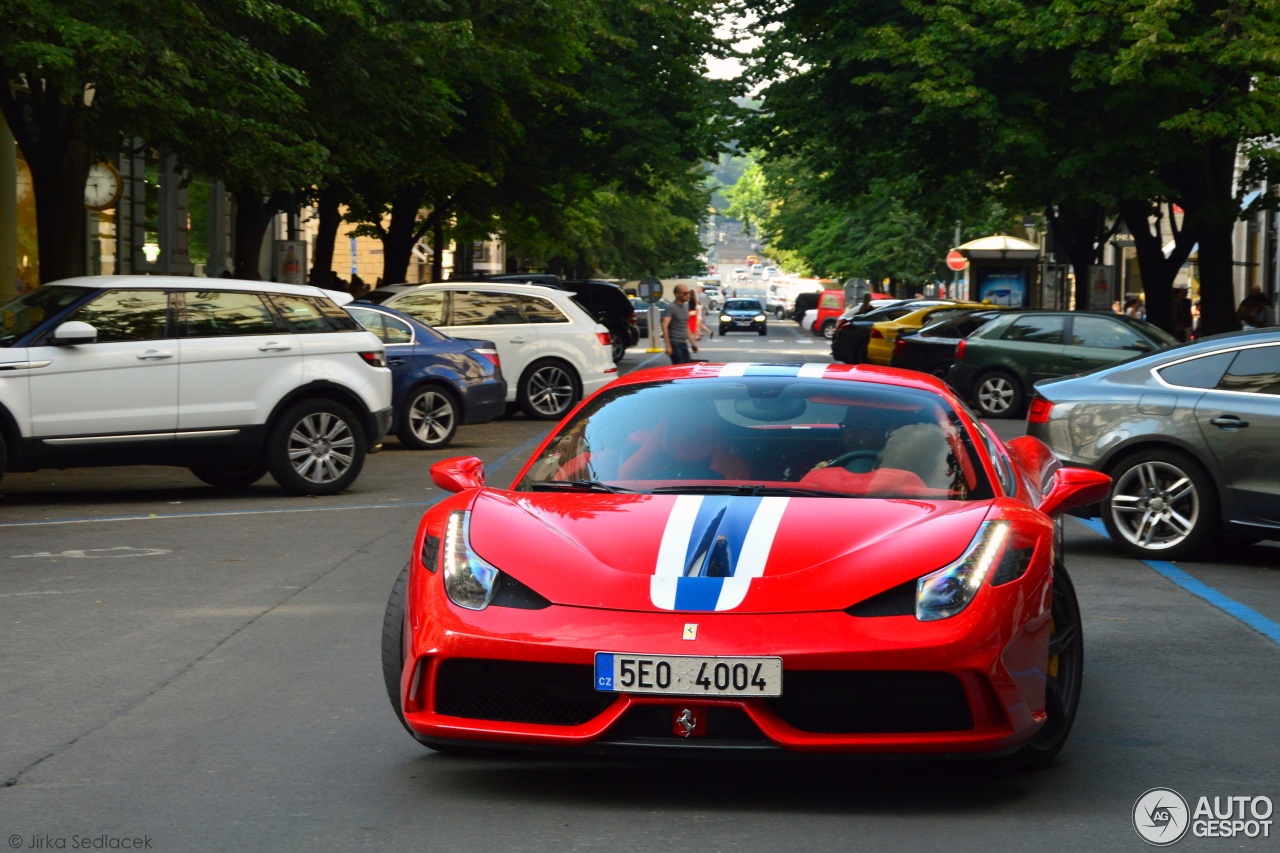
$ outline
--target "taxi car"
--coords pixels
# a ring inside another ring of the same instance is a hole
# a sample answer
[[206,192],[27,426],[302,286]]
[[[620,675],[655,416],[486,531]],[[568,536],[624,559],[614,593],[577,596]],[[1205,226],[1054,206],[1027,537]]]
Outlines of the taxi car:
[[773,755],[1011,755],[1034,767],[1051,761],[1065,743],[1076,713],[1083,677],[1081,618],[1055,520],[1064,510],[1105,496],[1110,478],[1096,471],[1063,467],[1041,441],[1025,436],[1003,444],[941,382],[924,374],[866,365],[698,363],[631,372],[584,402],[543,441],[509,487],[486,485],[482,460],[471,456],[441,460],[430,469],[433,483],[452,494],[426,511],[387,604],[382,643],[384,681],[395,713],[414,739],[433,749],[519,748],[594,753]]

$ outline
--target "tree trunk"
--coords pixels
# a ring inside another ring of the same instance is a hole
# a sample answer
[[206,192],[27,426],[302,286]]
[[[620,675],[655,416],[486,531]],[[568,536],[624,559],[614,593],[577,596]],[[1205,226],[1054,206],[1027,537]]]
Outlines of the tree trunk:
[[1240,329],[1240,324],[1235,317],[1233,235],[1239,212],[1234,190],[1234,172],[1236,145],[1232,140],[1219,139],[1206,143],[1202,156],[1186,168],[1180,175],[1186,188],[1184,209],[1199,222],[1200,334],[1207,335]]
[[442,220],[434,223],[431,228],[433,253],[432,260],[432,282],[438,282],[443,280],[443,256],[445,249],[444,224]]
[[1113,228],[1106,225],[1107,213],[1099,204],[1084,208],[1069,204],[1060,204],[1046,209],[1046,218],[1052,231],[1055,249],[1060,248],[1072,269],[1075,280],[1075,305],[1077,309],[1087,308],[1089,304],[1090,266],[1101,262],[1102,250]]
[[28,165],[31,171],[36,205],[37,240],[41,284],[47,284],[53,281],[85,275],[87,271],[85,246],[87,217],[84,198],[91,157],[82,137],[69,141],[65,147],[49,152],[42,151],[33,159],[28,157]]
[[234,273],[236,278],[246,280],[259,280],[263,278],[260,263],[261,252],[266,230],[271,214],[267,200],[258,189],[236,190],[233,194],[235,201],[235,212],[233,228],[234,249],[233,253]]
[[382,278],[383,284],[397,284],[406,282],[409,263],[412,256],[412,250],[417,241],[417,219],[425,193],[423,185],[414,185],[406,188],[396,195],[392,202],[390,223],[382,236],[384,255],[384,265]]
[[337,231],[341,223],[339,208],[340,189],[332,186],[321,189],[317,202],[318,225],[310,280],[323,286],[331,280],[329,274],[332,270]]
[[1178,273],[1198,239],[1194,216],[1185,214],[1182,227],[1172,229],[1175,245],[1167,259],[1164,254],[1165,238],[1160,224],[1163,219],[1157,218],[1152,229],[1150,202],[1124,199],[1120,204],[1121,214],[1134,239],[1146,302],[1147,319],[1155,325],[1173,333],[1172,287]]

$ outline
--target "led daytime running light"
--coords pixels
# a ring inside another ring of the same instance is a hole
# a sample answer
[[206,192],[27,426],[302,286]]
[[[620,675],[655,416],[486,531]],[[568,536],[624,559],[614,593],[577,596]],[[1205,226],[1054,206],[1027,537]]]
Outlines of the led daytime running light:
[[951,617],[963,611],[974,598],[992,569],[999,563],[1009,538],[1009,523],[1005,521],[992,521],[983,523],[969,547],[959,560],[947,567],[922,577],[917,584],[916,617],[919,621],[934,621]]
[[493,597],[500,574],[499,570],[479,557],[469,546],[470,511],[456,510],[450,514],[445,530],[443,559],[445,588],[450,600],[462,608],[481,611],[489,605]]

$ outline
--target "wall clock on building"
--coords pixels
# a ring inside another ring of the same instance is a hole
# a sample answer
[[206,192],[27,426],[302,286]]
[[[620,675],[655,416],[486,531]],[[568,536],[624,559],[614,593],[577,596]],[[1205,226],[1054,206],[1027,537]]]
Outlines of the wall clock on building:
[[20,205],[32,197],[34,193],[33,180],[32,175],[28,166],[25,161],[16,160],[16,203]]
[[85,205],[89,210],[100,211],[110,209],[116,205],[122,193],[122,181],[120,173],[111,163],[104,161],[91,165],[85,189]]

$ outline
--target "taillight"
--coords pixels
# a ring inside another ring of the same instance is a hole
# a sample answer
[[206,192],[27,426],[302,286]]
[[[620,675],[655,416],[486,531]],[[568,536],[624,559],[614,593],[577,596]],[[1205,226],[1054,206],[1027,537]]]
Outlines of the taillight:
[[874,339],[883,339],[884,337],[883,333],[880,330],[873,327],[871,331],[870,337]]
[[385,353],[381,351],[370,351],[368,352],[359,352],[358,355],[368,364],[374,367],[381,368],[386,367]]
[[501,370],[500,357],[496,349],[484,348],[475,348],[473,352],[483,357],[491,362],[497,369]]
[[596,335],[601,344],[606,347],[611,347],[611,335],[607,332],[597,332]]
[[892,358],[896,358],[900,357],[905,347],[905,341],[903,338],[899,338],[895,343]]
[[835,331],[838,332],[843,328],[848,325],[848,320],[842,317],[838,319],[835,327]]
[[955,359],[958,361],[963,359],[963,354],[966,347],[966,339],[961,339],[957,346],[955,354]]
[[1043,397],[1036,396],[1032,401],[1029,407],[1027,418],[1028,423],[1042,424],[1048,422],[1054,404]]

